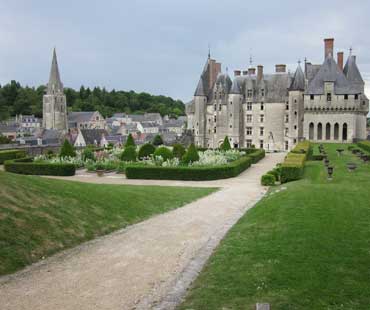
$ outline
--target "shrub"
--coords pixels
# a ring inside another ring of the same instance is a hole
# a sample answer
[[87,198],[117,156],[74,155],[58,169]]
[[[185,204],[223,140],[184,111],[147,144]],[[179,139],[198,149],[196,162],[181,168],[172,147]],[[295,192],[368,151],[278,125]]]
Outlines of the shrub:
[[281,182],[284,183],[291,181],[300,179],[303,175],[304,170],[304,166],[306,158],[306,154],[305,154],[288,153],[284,162],[281,166]]
[[183,162],[187,164],[192,163],[190,162],[195,162],[199,160],[199,155],[197,149],[196,149],[194,144],[191,144],[188,149],[186,153],[184,155],[182,159]]
[[21,159],[9,160],[5,162],[4,167],[6,171],[19,174],[34,175],[43,175],[64,176],[74,176],[76,168],[74,164],[64,163],[59,163],[37,162],[33,162],[33,158],[29,157],[26,157]]
[[125,148],[126,148],[130,146],[135,146],[135,143],[133,138],[131,134],[129,134],[125,144]]
[[306,159],[308,159],[312,157],[312,146],[310,142],[311,141],[305,140],[307,141],[302,141],[298,143],[297,144],[294,148],[295,149],[292,149],[291,153],[302,154],[306,154]]
[[173,154],[169,148],[163,146],[158,148],[157,148],[154,153],[154,156],[161,156],[163,159],[165,161],[173,158]]
[[157,146],[162,145],[164,144],[161,136],[160,135],[156,135],[153,140],[153,145]]
[[26,155],[24,151],[20,150],[7,150],[3,151],[0,151],[0,164],[2,164],[7,160],[8,160],[25,157]]
[[252,162],[253,164],[258,162],[260,160],[265,157],[265,150],[263,149],[252,149],[253,151],[248,154],[247,152],[248,156],[252,159]]
[[75,149],[74,148],[71,144],[67,139],[65,139],[60,152],[60,155],[59,155],[61,158],[66,157],[75,157],[76,155]]
[[274,169],[267,172],[266,174],[270,174],[274,176],[276,181],[278,181],[280,178],[280,170],[278,168],[274,168]]
[[357,145],[359,147],[367,152],[370,152],[370,141],[360,141],[362,142],[358,142]]
[[148,157],[154,154],[155,150],[155,146],[149,143],[145,143],[147,144],[142,145],[139,150],[138,154],[138,158],[141,159]]
[[220,149],[224,151],[230,150],[231,148],[229,141],[229,140],[228,136],[225,136],[223,143],[221,145]]
[[93,151],[92,149],[87,147],[87,148],[84,149],[82,155],[82,159],[85,161],[89,159],[91,160],[95,160],[95,156]]
[[6,137],[1,134],[0,135],[0,144],[10,144],[11,142],[11,140],[10,139]]
[[252,159],[248,156],[244,156],[233,162],[223,166],[209,167],[189,166],[167,167],[136,165],[128,165],[125,170],[127,179],[156,179],[179,180],[194,180],[198,181],[203,180],[210,180],[223,179],[237,176],[238,175],[252,165]]
[[184,155],[186,151],[183,145],[179,144],[174,144],[173,147],[173,153],[174,157],[175,157],[181,160]]
[[124,161],[136,161],[137,157],[136,147],[134,146],[128,146],[127,148],[126,146],[120,157],[121,160]]
[[270,186],[275,185],[276,179],[274,175],[269,173],[268,173],[264,175],[262,175],[261,180],[261,184],[264,186]]

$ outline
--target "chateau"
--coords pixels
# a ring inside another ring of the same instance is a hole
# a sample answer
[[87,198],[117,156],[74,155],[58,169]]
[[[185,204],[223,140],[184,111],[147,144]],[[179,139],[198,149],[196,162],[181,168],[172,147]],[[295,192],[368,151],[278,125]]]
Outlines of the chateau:
[[195,144],[202,147],[217,148],[227,135],[233,147],[250,147],[251,145],[271,151],[278,151],[289,150],[299,141],[307,139],[317,142],[352,142],[357,140],[366,139],[366,119],[369,109],[369,102],[364,92],[364,82],[356,63],[356,57],[351,52],[343,68],[343,52],[337,52],[337,61],[334,60],[334,39],[324,39],[325,46],[324,61],[321,65],[304,61],[304,72],[299,63],[294,75],[287,72],[285,64],[277,64],[275,73],[269,74],[264,73],[263,65],[259,65],[255,68],[251,67],[244,71],[235,70],[233,81],[227,73],[221,73],[221,65],[209,56],[195,91],[194,98],[186,107],[188,119],[188,128],[193,131]]

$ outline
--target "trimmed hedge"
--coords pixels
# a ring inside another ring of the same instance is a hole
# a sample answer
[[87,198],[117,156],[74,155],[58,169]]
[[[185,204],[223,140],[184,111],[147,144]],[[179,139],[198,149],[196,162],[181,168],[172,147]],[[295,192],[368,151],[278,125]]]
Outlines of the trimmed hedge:
[[357,145],[357,146],[361,148],[365,151],[370,153],[370,141],[360,141],[362,142],[358,142]]
[[276,179],[274,175],[269,173],[268,173],[264,175],[262,175],[261,180],[261,184],[264,186],[271,186],[275,185]]
[[281,166],[281,183],[284,183],[300,179],[303,175],[304,170],[304,166],[306,159],[306,154],[305,154],[288,153],[288,154],[285,159],[285,160]]
[[19,159],[11,160],[7,160],[4,164],[5,171],[19,174],[34,175],[41,175],[64,176],[71,176],[75,175],[76,168],[74,164],[70,164],[64,163],[63,164],[57,163],[33,162],[33,158],[29,157]]
[[253,158],[249,155],[244,156],[235,161],[223,166],[209,167],[186,166],[172,167],[145,166],[141,165],[128,165],[125,170],[127,179],[155,179],[178,180],[194,180],[194,181],[222,179],[234,177],[249,168],[254,161],[264,157],[264,150],[257,150],[253,157]]
[[265,157],[265,150],[263,149],[251,149],[255,151],[254,152],[250,152],[250,153],[246,155],[248,156],[252,159],[252,163],[254,164],[261,160],[261,159]]
[[19,150],[3,150],[5,151],[0,151],[0,164],[3,164],[6,160],[10,160],[24,157],[26,156],[25,151]]
[[298,143],[297,144],[291,151],[291,153],[302,154],[306,154],[306,159],[308,159],[312,157],[312,155],[313,151],[312,146],[310,142],[306,140],[307,141],[302,141]]

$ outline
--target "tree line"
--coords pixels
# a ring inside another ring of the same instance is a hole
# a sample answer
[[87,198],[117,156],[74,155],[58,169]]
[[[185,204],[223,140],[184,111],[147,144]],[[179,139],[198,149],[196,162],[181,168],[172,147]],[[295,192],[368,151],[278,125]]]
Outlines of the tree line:
[[[114,90],[108,91],[104,88],[96,87],[92,89],[81,86],[79,90],[75,90],[71,88],[65,88],[64,91],[67,101],[67,106],[69,111],[93,111],[98,110],[103,116],[108,117],[112,116],[116,112],[132,113],[157,112],[162,115],[168,115],[175,117],[185,115],[185,108],[184,103],[180,100],[175,100],[170,97],[159,95],[152,95],[144,92],[138,93],[131,91],[118,91]],[[0,120],[5,120],[12,116],[19,114],[33,114],[38,117],[42,117],[42,99],[47,87],[45,86],[34,87],[22,86],[19,82],[12,80],[11,82],[0,87]]]

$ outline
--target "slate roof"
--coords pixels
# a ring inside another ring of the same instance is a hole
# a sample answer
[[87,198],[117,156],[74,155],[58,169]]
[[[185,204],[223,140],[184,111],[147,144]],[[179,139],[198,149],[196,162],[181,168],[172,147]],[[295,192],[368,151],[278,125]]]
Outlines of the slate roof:
[[93,114],[97,111],[88,111],[86,112],[72,112],[68,113],[68,122],[71,123],[78,123],[89,122],[92,118],[95,115]]
[[0,124],[0,132],[17,132],[19,127],[13,124],[13,125]]
[[307,91],[307,94],[311,94],[316,95],[324,94],[324,82],[334,82],[334,93],[339,95],[342,94],[356,94],[357,92],[351,86],[351,85],[346,78],[344,74],[339,68],[333,57],[329,53],[329,55],[325,60],[323,64],[313,79],[309,83]]
[[139,124],[141,124],[143,128],[157,128],[158,126],[158,124],[154,122],[142,122]]
[[351,54],[348,58],[344,68],[343,71],[347,79],[350,83],[352,88],[354,88],[356,92],[361,93],[363,92],[364,82],[361,75],[356,63],[356,56],[352,55]]
[[289,90],[294,91],[304,91],[305,89],[305,76],[300,65],[298,65],[290,86],[289,89]]
[[226,73],[219,73],[216,80],[216,85],[219,86],[223,87],[226,93],[229,93],[232,85],[232,82],[228,74]]
[[106,130],[104,129],[81,129],[81,134],[82,134],[87,145],[90,145],[95,144],[95,140],[98,143],[100,143],[100,141],[103,135],[108,136],[108,134]]
[[204,80],[202,75],[198,83],[197,87],[195,91],[194,96],[206,96],[206,94],[204,84]]
[[47,94],[51,94],[55,92],[63,92],[63,85],[61,81],[60,76],[57,59],[56,52],[55,48],[54,47],[51,69],[49,79],[49,81],[47,85]]

